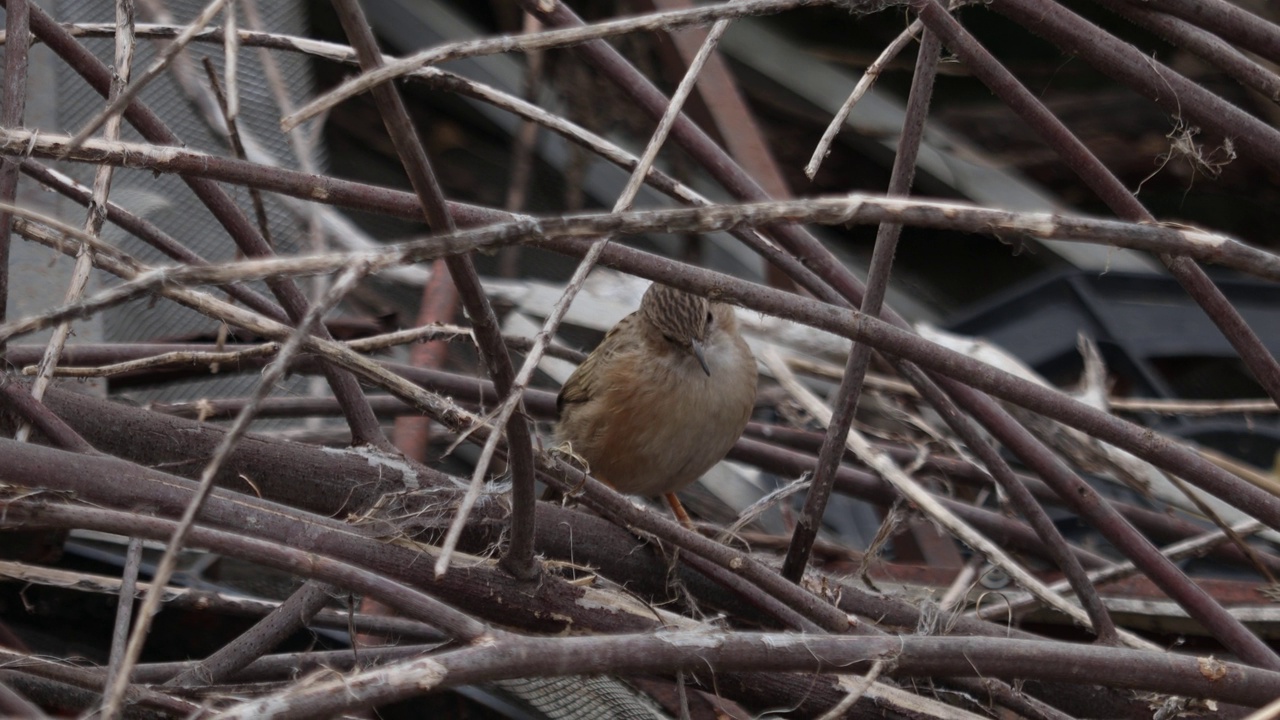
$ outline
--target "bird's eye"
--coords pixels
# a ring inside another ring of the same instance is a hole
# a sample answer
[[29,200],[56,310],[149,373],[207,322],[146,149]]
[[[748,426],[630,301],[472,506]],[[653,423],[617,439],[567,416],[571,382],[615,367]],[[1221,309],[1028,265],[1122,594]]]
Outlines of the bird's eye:
[[708,311],[706,317],[706,325],[710,325],[714,323],[714,318],[712,312]]
[[664,333],[663,336],[666,341],[673,343],[678,343],[675,337],[669,334]]

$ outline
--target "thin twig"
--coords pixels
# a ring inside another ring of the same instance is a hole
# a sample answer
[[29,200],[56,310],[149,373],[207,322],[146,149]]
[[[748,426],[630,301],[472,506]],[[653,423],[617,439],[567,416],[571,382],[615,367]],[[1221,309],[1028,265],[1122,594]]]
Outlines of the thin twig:
[[[116,29],[113,70],[108,101],[119,99],[128,84],[132,69],[135,46],[132,31],[134,20],[134,5],[132,0],[117,0],[115,5]],[[95,172],[91,198],[83,228],[85,235],[97,237],[105,221],[107,205],[115,167],[98,165]],[[41,360],[31,392],[33,398],[40,401],[52,378],[52,373],[71,331],[71,321],[64,321],[56,327]],[[82,246],[81,253],[77,255],[71,279],[64,300],[68,304],[79,300],[87,285],[93,264],[87,246]],[[105,119],[104,139],[109,142],[120,138],[121,118],[113,115]],[[29,438],[31,427],[24,424],[16,432],[15,439],[21,442]]]
[[248,429],[257,404],[268,395],[287,370],[290,358],[301,349],[303,337],[312,332],[312,328],[327,311],[337,304],[365,273],[365,267],[353,266],[343,272],[325,298],[313,305],[282,347],[273,362],[263,373],[250,404],[243,408],[202,473],[197,493],[189,503],[170,540],[153,576],[153,590],[146,595],[131,636],[119,674],[105,692],[102,713],[105,718],[115,718],[119,712],[131,669],[136,663],[150,628],[150,621],[158,608],[162,594],[158,589],[166,585],[176,566],[178,556],[221,467],[226,461],[235,445]]
[[[158,58],[134,81],[118,93],[114,92],[106,107],[91,119],[69,143],[70,148],[77,147],[112,119],[118,120],[121,113],[143,88],[162,73],[179,53],[183,51],[198,31],[208,24],[221,11],[228,0],[211,0],[180,35],[165,47]],[[124,83],[129,83],[127,73],[124,77]]]
[[[270,357],[279,350],[279,343],[272,342],[243,348],[227,349],[220,352],[211,352],[188,350],[167,352],[143,358],[93,367],[61,366],[55,370],[55,376],[84,378],[109,377],[146,370],[201,365],[236,364],[252,358]],[[439,340],[449,341],[459,338],[473,339],[470,329],[460,326],[434,324],[343,342],[348,347],[358,352],[373,352],[405,344]],[[525,349],[532,343],[526,338],[503,336],[514,349]],[[35,366],[26,366],[20,371],[25,375],[34,375]],[[569,359],[581,359],[581,354],[573,353]]]
[[[1089,615],[1077,605],[1065,601],[1019,564],[1001,548],[952,513],[902,471],[892,459],[870,445],[856,429],[851,429],[847,436],[847,445],[864,463],[873,468],[930,518],[947,529],[976,551],[980,552],[1043,602],[1084,625],[1091,626]],[[766,347],[760,354],[761,359],[792,397],[798,401],[810,415],[824,425],[830,421],[831,410],[797,380],[776,351]],[[1127,632],[1120,632],[1120,638],[1131,647],[1152,650],[1158,646]]]
[[[231,104],[236,99],[234,95],[230,95],[231,61],[229,57],[227,63],[228,91],[224,92],[218,78],[212,59],[207,56],[201,59],[206,75],[219,106],[223,113],[223,117],[226,127],[228,141],[234,157],[243,160],[247,157],[235,113]],[[250,188],[250,197],[258,223],[259,230],[268,244],[274,247],[266,210],[261,191],[256,188]],[[234,18],[234,13],[230,8],[227,13],[227,19]]]
[[1110,397],[1107,402],[1108,406],[1114,410],[1133,413],[1153,412],[1165,415],[1203,416],[1225,414],[1274,414],[1280,412],[1280,405],[1269,399],[1247,400],[1194,400],[1121,397]]
[[[96,366],[88,365],[81,366],[61,365],[55,371],[55,377],[98,378],[138,373],[144,370],[185,368],[193,366],[227,364],[235,366],[250,360],[271,357],[278,349],[278,343],[266,343],[261,345],[243,346],[233,345],[225,346],[223,351],[215,352],[196,349],[200,345],[193,345],[181,350],[172,350],[153,355],[146,354],[149,344],[136,346],[144,356]],[[451,325],[433,324],[342,342],[348,347],[358,352],[375,352],[404,344],[439,341],[450,342],[462,340],[474,344],[474,339],[469,328]],[[585,353],[556,345],[548,348],[547,355],[569,362],[580,363],[586,358]],[[504,343],[514,351],[527,351],[533,344],[533,339],[523,336],[503,335]],[[26,365],[19,370],[25,375],[34,375],[35,365]],[[220,398],[219,405],[235,398]],[[14,346],[25,350],[30,346]],[[335,406],[340,413],[340,406]]]
[[376,70],[369,69],[308,103],[293,114],[282,119],[281,128],[288,130],[358,94],[371,90],[423,67],[457,59],[517,51],[527,52],[570,46],[617,35],[656,30],[669,30],[688,25],[699,25],[714,21],[775,13],[806,6],[830,4],[832,0],[739,0],[689,9],[648,14],[637,17],[598,23],[579,28],[561,29],[444,44],[405,58],[383,64]]
[[[0,107],[0,125],[7,127],[19,127],[23,125],[27,92],[27,81],[30,40],[28,0],[11,0],[7,6],[5,23],[7,40],[4,55],[3,103]],[[7,320],[10,271],[11,219],[7,212],[0,211],[0,324]],[[19,177],[19,164],[15,159],[6,157],[0,165],[0,202],[11,205],[15,202]],[[4,355],[5,341],[0,339],[0,358]]]
[[[453,232],[454,228],[443,194],[401,95],[393,85],[381,84],[373,90],[380,114],[421,205],[421,210],[430,226],[439,233]],[[505,426],[511,448],[509,457],[512,473],[512,509],[510,541],[503,557],[503,567],[517,577],[531,579],[537,575],[533,552],[535,490],[532,463],[533,446],[528,424],[523,417],[515,416]],[[446,263],[464,308],[473,324],[479,353],[489,375],[501,392],[508,392],[514,379],[514,371],[509,354],[502,342],[499,324],[469,255],[447,256]],[[333,5],[365,72],[374,71],[385,64],[361,6],[354,0],[333,0]]]
[[[511,152],[510,169],[505,200],[503,206],[508,212],[517,213],[524,209],[529,193],[529,187],[533,175],[535,152],[537,144],[539,125],[534,119],[523,117],[518,129],[514,134]],[[523,100],[529,103],[536,103],[543,84],[543,77],[546,66],[544,51],[535,51],[527,54],[524,78]],[[501,250],[499,265],[499,276],[506,278],[517,278],[520,251],[517,245]],[[524,33],[537,32],[542,26],[533,15],[523,13]]]
[[[590,251],[583,257],[539,332],[535,335],[534,344],[517,374],[509,395],[496,413],[493,424],[503,426],[519,404],[523,390],[531,379],[559,325],[601,254],[610,241],[609,235],[594,242]],[[651,137],[637,167],[613,207],[613,213],[623,212],[632,205],[648,169],[652,165],[685,101],[693,89],[699,73],[729,25],[729,20],[719,20],[712,28],[673,96],[669,108]],[[468,515],[479,494],[484,476],[492,459],[498,438],[495,433],[486,441],[472,478],[470,486],[445,539],[435,569],[437,576],[442,575],[447,569],[450,556],[460,537]]]
[[854,106],[874,84],[885,67],[914,39],[918,37],[923,26],[919,20],[914,20],[907,29],[900,33],[868,67],[853,89],[850,95],[835,114],[825,130],[804,170],[806,176],[812,181],[815,177],[822,162],[830,152],[830,146],[841,129]]
[[[1230,538],[1224,529],[1218,529],[1166,546],[1160,552],[1171,560],[1177,560],[1199,556]],[[968,614],[985,619],[995,619],[1008,613],[1017,614],[1038,604],[1038,600],[1030,595],[1022,598],[1006,595],[1001,604],[984,609],[976,608]],[[1127,561],[1091,571],[1087,575],[1092,584],[1101,585],[1133,575],[1139,571],[1134,563]],[[1264,528],[1257,520],[1247,520],[1230,527],[1232,532],[1242,535],[1252,534]],[[1070,584],[1063,579],[1049,585],[1050,590],[1060,593],[1070,591]]]
[[[855,343],[849,353],[841,382],[835,396],[834,411],[826,433],[812,484],[805,499],[782,570],[783,576],[797,583],[802,577],[828,501],[845,444],[845,436],[852,424],[871,357],[871,348],[863,343]],[[933,33],[926,33],[922,40],[908,101],[908,106],[886,196],[908,196],[915,177],[916,162],[932,95],[941,44]],[[882,223],[878,229],[860,311],[870,316],[878,316],[881,311],[902,226],[895,223]]]
[[844,717],[862,697],[884,670],[886,665],[885,660],[876,660],[866,674],[853,681],[845,698],[837,705],[822,715],[818,720],[837,720]]
[[[278,108],[282,116],[293,112],[294,104],[292,96],[274,56],[266,47],[259,47],[259,56],[263,69],[263,73]],[[315,159],[315,143],[308,140],[308,134],[301,129],[287,133],[300,168],[305,172],[312,173],[317,171]],[[239,31],[237,41],[240,45],[247,45],[246,38],[267,35],[258,8],[257,0],[240,0],[240,5],[243,9],[251,32]],[[354,52],[344,47],[348,61],[355,62]]]
[[129,541],[126,553],[124,566],[117,598],[117,612],[112,634],[112,640],[104,687],[112,685],[121,671],[132,618],[135,595],[143,548],[142,539],[138,537],[132,537]]
[[230,1],[223,16],[224,44],[223,52],[224,58],[224,71],[226,79],[226,97],[222,103],[224,115],[229,126],[233,126],[239,115],[238,65],[239,61],[238,55],[239,47],[237,27],[237,14],[235,0]]
[[1201,514],[1212,522],[1241,552],[1253,565],[1255,570],[1272,585],[1277,584],[1276,577],[1259,558],[1256,550],[1245,541],[1209,504],[1205,497],[1201,495],[1201,491],[1191,487],[1182,479],[1174,475],[1167,475],[1170,481],[1195,507]]

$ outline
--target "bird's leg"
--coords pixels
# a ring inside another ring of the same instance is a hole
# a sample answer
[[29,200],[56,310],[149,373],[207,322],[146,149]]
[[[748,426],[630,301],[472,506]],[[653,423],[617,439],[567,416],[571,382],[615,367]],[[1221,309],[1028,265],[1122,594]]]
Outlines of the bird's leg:
[[694,526],[690,518],[675,493],[665,493],[664,497],[678,520],[683,526],[690,530],[694,530]]

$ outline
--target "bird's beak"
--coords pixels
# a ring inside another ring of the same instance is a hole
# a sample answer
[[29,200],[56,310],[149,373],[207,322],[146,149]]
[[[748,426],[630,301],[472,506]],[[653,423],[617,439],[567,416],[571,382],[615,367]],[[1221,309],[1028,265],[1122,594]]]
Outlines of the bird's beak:
[[702,343],[695,339],[691,341],[691,348],[693,353],[701,367],[708,376],[710,376],[711,372],[706,360]]

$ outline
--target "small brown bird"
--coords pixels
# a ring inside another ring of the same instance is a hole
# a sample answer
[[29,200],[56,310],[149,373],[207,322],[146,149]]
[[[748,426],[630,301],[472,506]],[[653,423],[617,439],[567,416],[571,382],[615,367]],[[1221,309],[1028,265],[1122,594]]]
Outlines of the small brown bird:
[[624,493],[646,496],[664,495],[681,521],[690,524],[674,493],[692,483],[726,455],[745,427],[754,407],[757,378],[756,361],[739,332],[732,307],[655,283],[646,292],[637,311],[622,319],[569,378],[558,395],[556,438],[588,463],[590,474]]

